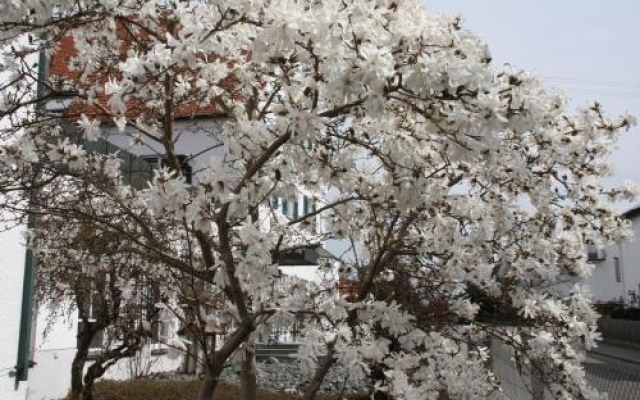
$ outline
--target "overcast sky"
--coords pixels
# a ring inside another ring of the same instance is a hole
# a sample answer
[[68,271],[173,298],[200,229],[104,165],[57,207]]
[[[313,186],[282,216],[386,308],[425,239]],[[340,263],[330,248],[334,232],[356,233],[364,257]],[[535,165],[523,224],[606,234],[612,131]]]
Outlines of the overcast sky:
[[[571,99],[572,106],[579,106],[598,99],[609,114],[631,113],[640,121],[640,22],[640,2],[628,0],[567,0],[563,1],[545,0],[530,1],[522,0],[425,0],[428,9],[437,12],[463,15],[466,26],[481,37],[489,44],[494,61],[497,65],[508,62],[516,67],[534,71],[547,78],[549,84],[563,89]],[[621,139],[611,159],[615,169],[615,176],[608,181],[613,183],[630,180],[640,183],[640,127],[635,127]],[[624,204],[623,209],[630,207]]]

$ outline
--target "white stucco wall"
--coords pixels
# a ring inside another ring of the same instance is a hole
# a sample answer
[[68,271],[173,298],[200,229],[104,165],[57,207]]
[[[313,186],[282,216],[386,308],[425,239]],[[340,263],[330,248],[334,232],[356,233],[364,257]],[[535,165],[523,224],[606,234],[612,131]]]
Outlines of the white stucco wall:
[[[45,400],[58,399],[67,395],[71,384],[71,366],[76,350],[76,341],[78,321],[77,311],[72,311],[70,315],[53,319],[52,323],[48,324],[49,310],[44,304],[38,312],[35,340],[35,353],[33,358],[36,364],[30,371],[27,400]],[[151,355],[150,351],[152,344],[142,350],[142,359],[138,358],[138,364],[148,369],[147,372],[172,371],[179,367],[181,360],[171,358],[166,355]],[[126,359],[119,362],[107,371],[103,379],[125,380],[131,378],[133,359]],[[92,362],[88,361],[86,367]],[[1,396],[0,400],[5,400]]]
[[[75,348],[67,349],[43,349],[36,352],[38,365],[34,368],[29,381],[29,392],[27,400],[50,400],[59,399],[68,394],[71,382],[70,376],[71,366],[75,353]],[[143,352],[143,360],[138,364],[147,369],[148,373],[163,371],[175,371],[180,365],[181,359],[171,359],[167,355],[151,356],[147,347]],[[110,368],[102,379],[123,380],[131,378],[132,368],[131,364],[137,361],[133,359],[125,359]],[[86,363],[87,369],[91,362]]]
[[77,321],[77,312],[72,312],[69,316],[56,318],[49,327],[48,322],[49,311],[47,305],[43,305],[38,311],[36,322],[35,349],[34,360],[36,364],[31,370],[29,378],[29,389],[28,400],[39,400],[63,398],[67,393],[70,386],[70,368],[76,349]]
[[22,294],[25,259],[24,232],[25,228],[21,226],[4,232],[0,232],[0,345],[0,400],[21,400],[25,398],[27,383],[23,381],[16,390],[14,378],[9,376],[9,372],[16,366]]
[[623,266],[625,275],[626,289],[635,291],[636,295],[640,296],[640,216],[638,216],[633,219],[634,241],[623,246]]
[[[29,388],[27,400],[46,400],[63,398],[68,393],[71,383],[70,371],[72,362],[76,351],[76,341],[78,318],[76,310],[66,317],[58,317],[47,327],[49,311],[44,305],[39,311],[37,319],[36,338],[34,360],[36,364],[31,370],[29,378]],[[180,363],[180,359],[170,359],[167,355],[151,356],[150,351],[151,346],[147,346],[142,352],[143,360],[140,364],[149,368],[148,372],[169,371],[177,369]],[[126,359],[119,362],[106,373],[104,379],[124,380],[130,378],[132,370],[131,364],[133,360]],[[85,367],[90,365],[90,360]]]
[[292,276],[312,282],[319,283],[324,279],[318,271],[319,267],[315,265],[311,266],[283,266],[279,267],[283,274],[290,276]]
[[[605,248],[606,257],[605,260],[595,263],[595,268],[592,275],[586,282],[591,288],[596,302],[605,302],[613,300],[617,300],[626,292],[626,301],[629,301],[628,290],[634,290],[637,295],[640,294],[640,215],[632,219],[634,238],[630,242],[612,245]],[[620,259],[621,273],[622,271],[622,282],[616,282],[615,261],[616,257]]]
[[63,398],[67,394],[70,387],[70,368],[75,352],[75,348],[71,349],[61,349],[43,350],[36,350],[35,357],[37,364],[31,371],[29,379],[29,392],[26,400],[46,400]]
[[590,286],[594,301],[600,303],[607,302],[613,300],[617,301],[622,294],[622,284],[616,281],[614,261],[616,257],[619,257],[619,249],[617,245],[612,245],[604,249],[606,256],[605,260],[594,262],[594,268],[592,276],[587,279],[586,283]]

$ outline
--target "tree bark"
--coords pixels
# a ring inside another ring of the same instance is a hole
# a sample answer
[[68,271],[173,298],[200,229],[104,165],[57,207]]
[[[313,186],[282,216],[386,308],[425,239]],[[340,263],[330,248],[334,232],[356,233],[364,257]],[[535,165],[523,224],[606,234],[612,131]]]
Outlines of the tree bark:
[[69,394],[69,400],[80,400],[83,392],[84,387],[83,382],[83,370],[88,354],[88,350],[82,353],[79,348],[74,357],[71,368],[71,390]]
[[79,400],[82,398],[85,388],[83,383],[84,367],[87,360],[92,339],[95,332],[92,331],[86,322],[84,323],[82,331],[78,333],[78,345],[71,367],[71,390],[69,396],[69,400]]
[[216,388],[219,381],[219,377],[222,370],[222,367],[215,367],[211,368],[207,367],[205,373],[204,379],[200,387],[197,395],[196,400],[211,400]]
[[82,395],[82,400],[93,400],[93,388],[96,380],[102,376],[106,371],[106,370],[100,362],[101,361],[97,361],[89,367],[87,372],[84,377],[84,389]]
[[241,389],[243,400],[256,400],[257,393],[255,349],[255,339],[251,337],[244,343],[243,356],[241,367]]
[[333,350],[329,349],[326,356],[322,359],[318,367],[310,384],[306,390],[303,399],[306,400],[313,400],[316,396],[325,377],[329,370],[335,362],[333,355]]
[[216,388],[218,382],[216,378],[212,376],[207,373],[204,378],[204,380],[200,387],[197,395],[196,400],[209,400],[211,399]]
[[205,373],[204,380],[197,395],[196,400],[210,400],[217,386],[218,382],[226,361],[231,355],[249,336],[254,329],[253,324],[242,324],[235,332],[226,339],[221,349],[206,358]]

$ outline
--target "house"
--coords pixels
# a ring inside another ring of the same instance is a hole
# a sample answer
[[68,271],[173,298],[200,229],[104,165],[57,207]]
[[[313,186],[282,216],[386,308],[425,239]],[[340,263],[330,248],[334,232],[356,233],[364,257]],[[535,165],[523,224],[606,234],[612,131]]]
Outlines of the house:
[[599,251],[592,251],[588,253],[589,260],[594,264],[594,270],[592,276],[585,281],[590,286],[596,303],[606,303],[610,302],[623,303],[627,306],[640,307],[640,206],[636,206],[622,214],[632,223],[633,238],[630,242],[610,245]]
[[[28,227],[23,226],[2,234],[9,244],[2,251],[8,257],[1,260],[7,279],[2,279],[0,298],[2,322],[0,333],[5,345],[0,352],[0,399],[39,399],[63,397],[69,390],[71,365],[77,346],[77,337],[80,327],[77,313],[49,322],[46,300],[31,316],[33,275],[37,273],[37,262],[25,248],[22,236]],[[198,172],[214,158],[224,156],[226,149],[218,144],[225,115],[216,106],[193,103],[185,106],[176,112],[175,130],[178,134],[176,147],[187,182],[198,182]],[[122,131],[115,126],[106,124],[100,140],[86,145],[101,148],[96,150],[108,153],[118,152],[124,169],[130,174],[130,180],[142,183],[151,176],[152,170],[163,166],[163,149],[159,144],[142,141],[132,144],[130,132]],[[81,108],[68,101],[74,94],[75,72],[68,70],[67,61],[74,53],[74,43],[70,37],[63,37],[56,52],[49,59],[41,58],[39,76],[48,78],[55,77],[64,89],[64,95],[47,99],[42,105],[44,112],[63,114],[72,126],[81,114],[91,114],[96,111],[89,107]],[[175,370],[182,364],[182,360],[169,358],[162,343],[150,343],[142,352],[144,357],[123,360],[109,370],[105,378],[124,379],[143,371]],[[322,246],[314,245],[284,254],[280,257],[281,271],[286,275],[294,276],[310,281],[319,280],[318,270],[321,260],[333,258]],[[315,211],[315,195],[301,188],[296,195],[288,197],[274,197],[264,205],[264,211],[277,210],[279,215],[292,219]],[[181,329],[177,321],[167,321],[158,328],[157,336],[169,335]],[[323,230],[323,222],[315,217],[309,229]],[[289,341],[296,340],[290,334],[278,332],[279,339]],[[100,336],[92,345],[99,354],[102,345]],[[269,218],[264,218],[261,229],[269,229]],[[131,103],[129,112],[139,112]]]

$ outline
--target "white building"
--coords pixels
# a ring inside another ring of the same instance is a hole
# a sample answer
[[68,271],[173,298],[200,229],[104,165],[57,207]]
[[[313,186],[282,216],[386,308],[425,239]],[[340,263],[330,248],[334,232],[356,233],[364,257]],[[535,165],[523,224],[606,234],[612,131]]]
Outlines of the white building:
[[608,246],[602,251],[589,253],[589,258],[596,265],[593,274],[587,281],[591,288],[596,303],[619,302],[623,300],[625,304],[636,307],[640,306],[639,300],[640,292],[640,205],[625,212],[623,216],[632,222],[633,238],[628,242]]

